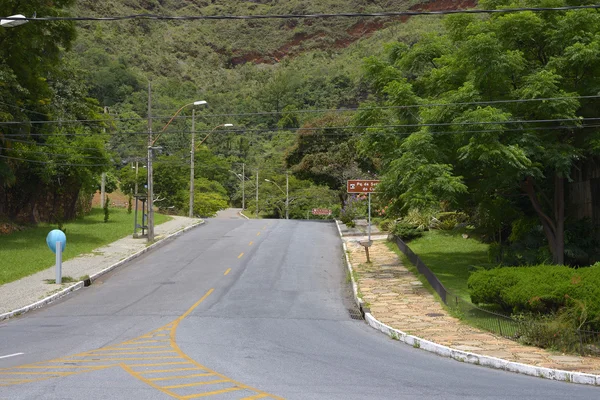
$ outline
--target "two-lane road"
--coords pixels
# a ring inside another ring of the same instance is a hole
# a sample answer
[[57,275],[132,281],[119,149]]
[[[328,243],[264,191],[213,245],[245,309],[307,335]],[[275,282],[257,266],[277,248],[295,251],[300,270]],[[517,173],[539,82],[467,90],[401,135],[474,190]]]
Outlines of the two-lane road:
[[52,306],[0,324],[0,399],[167,399],[171,398],[248,399],[270,398],[305,399],[587,399],[600,398],[600,389],[549,381],[463,364],[427,353],[396,342],[373,330],[364,323],[350,318],[348,292],[340,242],[334,224],[306,221],[262,220],[243,220],[226,217],[213,220]]

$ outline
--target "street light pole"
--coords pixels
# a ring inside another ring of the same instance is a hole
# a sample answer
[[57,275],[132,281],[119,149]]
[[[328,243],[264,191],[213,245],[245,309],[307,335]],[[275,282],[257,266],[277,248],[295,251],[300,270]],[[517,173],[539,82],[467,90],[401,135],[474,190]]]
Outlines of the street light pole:
[[258,220],[259,214],[259,197],[258,199],[259,192],[258,194],[259,186],[259,171],[257,168],[256,173],[256,216]]
[[147,233],[147,242],[153,242],[154,238],[154,226],[153,203],[153,173],[152,164],[153,158],[152,145],[153,145],[152,134],[151,101],[151,84],[149,81],[148,86],[148,156],[148,163],[147,172],[148,176],[147,181],[147,190],[148,196],[147,200],[148,204]]
[[245,163],[242,163],[242,204],[242,210],[245,210]]
[[190,191],[189,198],[190,196],[189,203],[189,218],[193,218],[194,194],[194,173],[195,143],[194,145],[195,137],[195,109],[192,109],[192,115],[191,138],[191,148],[190,152],[191,156],[190,161]]

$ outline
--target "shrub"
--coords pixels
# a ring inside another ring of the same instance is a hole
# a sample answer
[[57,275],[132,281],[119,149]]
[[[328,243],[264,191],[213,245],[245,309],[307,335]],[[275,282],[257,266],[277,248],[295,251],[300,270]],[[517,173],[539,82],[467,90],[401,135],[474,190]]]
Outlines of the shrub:
[[575,269],[564,266],[541,265],[529,267],[505,267],[488,270],[480,270],[473,273],[468,281],[472,301],[477,304],[495,304],[506,310],[514,313],[525,312],[547,314],[557,312],[564,322],[576,327],[585,325],[594,329],[600,329],[600,269],[600,262],[593,266],[586,268]]
[[447,230],[451,230],[455,228],[459,224],[465,223],[468,219],[468,217],[465,213],[459,212],[444,212],[437,214],[436,218],[433,218],[429,226],[434,229]]
[[109,213],[110,215],[109,206],[109,202],[110,200],[108,196],[105,197],[105,202],[103,206],[104,216],[104,221],[106,224],[109,220]]
[[379,229],[382,231],[387,232],[391,232],[393,229],[395,224],[395,220],[385,219],[379,223]]
[[416,226],[419,230],[427,230],[429,227],[433,218],[437,211],[430,209],[426,209],[422,210],[414,208],[409,210],[407,215],[401,219],[403,223]]
[[394,236],[398,237],[406,242],[420,237],[423,235],[423,231],[416,226],[404,223],[397,223],[394,227],[392,232]]

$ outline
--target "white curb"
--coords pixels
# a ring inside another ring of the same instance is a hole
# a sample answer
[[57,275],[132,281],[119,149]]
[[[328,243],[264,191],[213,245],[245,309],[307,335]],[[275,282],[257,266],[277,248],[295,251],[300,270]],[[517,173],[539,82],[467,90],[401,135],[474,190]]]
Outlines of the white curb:
[[[420,349],[462,362],[533,376],[553,380],[582,384],[600,386],[600,375],[596,375],[534,366],[510,361],[498,358],[467,352],[442,345],[411,335],[389,326],[379,321],[369,312],[365,311],[365,319],[368,325],[380,331],[394,339]],[[357,285],[352,274],[352,267],[348,257],[347,248],[342,236],[338,221],[336,219],[336,225],[342,241],[347,267],[350,272],[355,300],[362,310],[363,301],[357,297]]]
[[248,220],[251,218],[248,217],[244,214],[243,213],[241,210],[238,214],[244,218]]
[[[155,248],[159,247],[171,240],[196,227],[205,223],[205,221],[201,220],[199,222],[184,228],[159,240],[147,247],[106,268],[97,273],[90,276],[90,281],[93,282],[101,276]],[[84,282],[80,281],[56,293],[30,305],[0,315],[0,321],[14,317],[35,309],[40,308],[63,297],[68,294],[84,287]]]

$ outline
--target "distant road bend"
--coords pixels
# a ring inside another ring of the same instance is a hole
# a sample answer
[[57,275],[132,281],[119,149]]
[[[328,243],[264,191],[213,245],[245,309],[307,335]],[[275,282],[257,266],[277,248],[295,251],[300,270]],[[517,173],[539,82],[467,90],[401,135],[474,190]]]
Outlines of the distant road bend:
[[362,321],[351,319],[348,309],[352,307],[342,259],[343,255],[335,225],[318,221],[244,220],[231,213],[225,213],[157,250],[133,262],[86,288],[53,305],[0,324],[0,399],[302,399],[600,399],[600,388],[549,381],[461,363],[406,346],[373,330]]

